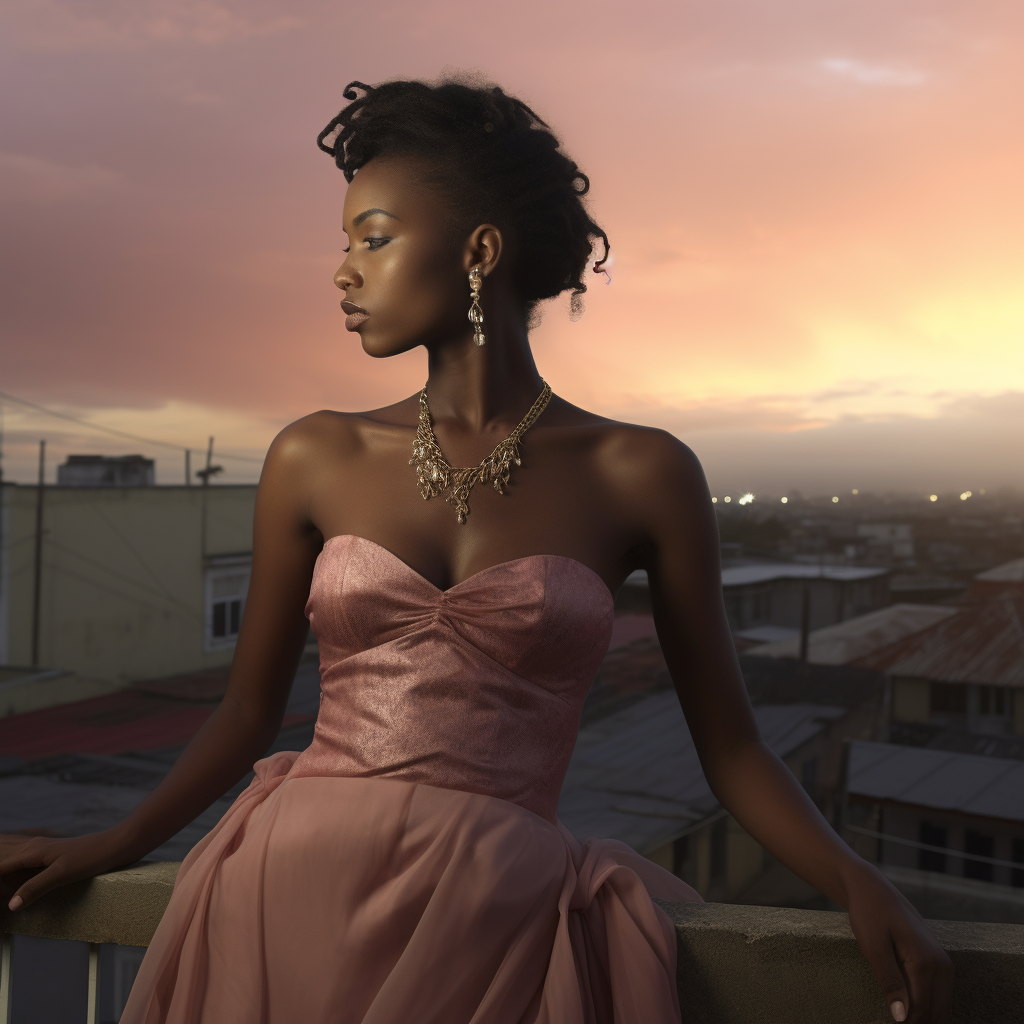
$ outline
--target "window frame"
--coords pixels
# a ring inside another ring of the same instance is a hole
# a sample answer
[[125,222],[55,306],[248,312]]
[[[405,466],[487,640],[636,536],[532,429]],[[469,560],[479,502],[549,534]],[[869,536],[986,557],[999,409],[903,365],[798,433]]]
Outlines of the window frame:
[[[231,602],[238,600],[238,628],[242,622],[251,574],[252,558],[249,554],[209,559],[204,569],[204,596],[203,607],[204,629],[204,653],[211,653],[233,649],[237,642],[238,631],[230,632],[233,618]],[[222,580],[245,573],[245,583],[236,595],[214,598],[215,585]],[[222,637],[214,634],[215,604],[225,602],[226,633]]]

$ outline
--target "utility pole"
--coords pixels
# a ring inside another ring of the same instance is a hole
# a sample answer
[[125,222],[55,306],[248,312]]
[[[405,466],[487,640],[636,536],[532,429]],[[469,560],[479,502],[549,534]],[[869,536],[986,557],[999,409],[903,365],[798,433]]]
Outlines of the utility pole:
[[207,515],[208,489],[211,477],[223,471],[223,467],[219,465],[212,465],[214,439],[212,435],[209,440],[206,458],[206,464],[204,469],[197,471],[197,475],[202,479],[203,485],[201,511],[201,552],[204,559],[207,553]]
[[809,583],[805,582],[802,591],[799,660],[805,663],[808,659],[809,637],[810,628],[811,593]]
[[185,469],[185,482],[186,486],[191,486],[191,450],[186,448],[184,453]]
[[44,492],[45,452],[45,440],[40,440],[34,552],[34,575],[32,627],[31,666],[35,669],[39,664],[42,553]]

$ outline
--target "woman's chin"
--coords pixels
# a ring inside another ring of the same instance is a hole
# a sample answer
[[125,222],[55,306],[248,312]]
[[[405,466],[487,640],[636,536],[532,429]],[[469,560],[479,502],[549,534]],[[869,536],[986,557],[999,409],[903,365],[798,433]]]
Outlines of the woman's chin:
[[401,354],[415,347],[415,342],[409,343],[399,343],[369,336],[363,335],[360,340],[364,353],[373,358],[382,359]]

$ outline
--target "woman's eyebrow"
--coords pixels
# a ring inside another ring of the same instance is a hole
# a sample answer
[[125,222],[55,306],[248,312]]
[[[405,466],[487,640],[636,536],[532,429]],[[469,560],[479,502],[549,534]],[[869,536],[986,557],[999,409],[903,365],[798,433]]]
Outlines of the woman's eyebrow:
[[353,226],[357,226],[373,214],[381,214],[394,219],[401,220],[398,217],[380,208],[371,208],[364,211],[353,219]]

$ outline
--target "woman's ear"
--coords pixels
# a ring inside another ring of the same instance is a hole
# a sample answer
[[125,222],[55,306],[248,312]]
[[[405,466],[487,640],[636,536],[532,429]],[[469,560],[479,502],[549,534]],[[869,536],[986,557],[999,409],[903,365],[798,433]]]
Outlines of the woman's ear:
[[467,241],[464,257],[464,269],[466,273],[473,267],[479,265],[482,276],[486,276],[494,270],[500,260],[503,249],[503,241],[500,229],[490,224],[482,224],[474,230]]

